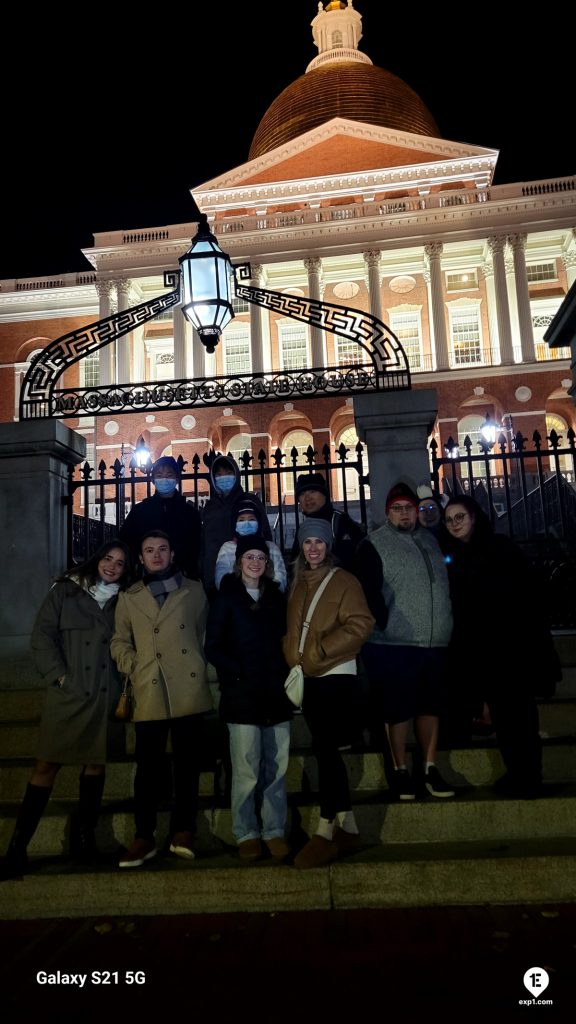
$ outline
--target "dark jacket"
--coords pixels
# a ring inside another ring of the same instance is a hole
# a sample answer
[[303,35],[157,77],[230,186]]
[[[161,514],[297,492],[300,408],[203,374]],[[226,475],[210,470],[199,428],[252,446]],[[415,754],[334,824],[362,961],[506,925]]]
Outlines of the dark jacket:
[[[124,726],[109,719],[120,694],[120,676],[110,654],[110,642],[113,632],[116,598],[112,598],[101,610],[96,601],[76,583],[68,579],[55,584],[46,597],[39,611],[32,631],[31,648],[37,670],[47,686],[45,705],[42,717],[37,754],[40,759],[63,764],[101,764],[123,747]],[[57,685],[60,676],[64,676],[62,686]]]
[[[454,619],[454,629],[450,648],[451,664],[454,670],[476,682],[484,697],[504,687],[512,691],[517,689],[542,697],[551,696],[561,675],[561,669],[548,624],[544,582],[518,546],[505,535],[496,534],[482,522],[477,521],[474,533],[468,543],[451,538],[447,550],[447,562]],[[489,639],[498,649],[489,665],[477,653]]]
[[277,584],[266,578],[259,602],[254,602],[239,577],[229,574],[223,578],[220,588],[210,606],[206,635],[205,649],[206,659],[216,668],[221,692],[220,715],[224,721],[232,723],[262,725],[266,726],[289,720],[292,716],[292,706],[284,692],[284,683],[288,670],[282,651],[282,638],[286,629],[286,599],[280,592]]
[[119,532],[119,538],[131,548],[137,562],[140,552],[141,542],[149,531],[158,529],[162,530],[169,536],[175,555],[175,564],[191,579],[199,579],[199,564],[201,521],[199,513],[194,505],[177,493],[167,498],[157,493],[134,505]]
[[[319,510],[304,517],[302,521],[310,519],[321,519],[331,523],[333,539],[332,553],[340,566],[355,575],[355,555],[357,547],[366,535],[364,528],[346,513],[334,508],[331,502],[327,500],[324,506]],[[296,536],[291,551],[291,560],[293,561],[297,558],[299,551],[299,544]]]
[[[240,483],[240,471],[234,459],[229,456],[219,455],[214,460],[210,469],[210,498],[206,503],[202,511],[201,564],[201,577],[207,592],[212,598],[215,587],[214,575],[217,557],[222,545],[233,538],[236,522],[234,513],[238,500],[244,493]],[[215,485],[214,471],[223,461],[233,469],[235,477],[235,485],[227,495],[220,494]],[[262,509],[261,526],[262,537],[272,540],[272,534],[264,509]],[[252,498],[262,504],[257,495],[251,494]]]

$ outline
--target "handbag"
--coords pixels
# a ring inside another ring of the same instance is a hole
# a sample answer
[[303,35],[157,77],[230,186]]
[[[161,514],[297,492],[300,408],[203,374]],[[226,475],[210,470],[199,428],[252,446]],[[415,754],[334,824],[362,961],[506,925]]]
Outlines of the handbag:
[[122,688],[113,716],[116,720],[125,721],[129,721],[132,716],[132,706],[133,702],[132,691],[132,685],[128,677],[124,677]]
[[[304,676],[301,664],[297,664],[291,668],[285,681],[284,686],[285,692],[289,699],[296,707],[301,708],[304,694]],[[313,614],[323,592],[337,569],[335,568],[328,573],[318,588],[310,605],[308,611],[308,617],[303,624],[299,646],[299,655],[302,657],[307,634]]]

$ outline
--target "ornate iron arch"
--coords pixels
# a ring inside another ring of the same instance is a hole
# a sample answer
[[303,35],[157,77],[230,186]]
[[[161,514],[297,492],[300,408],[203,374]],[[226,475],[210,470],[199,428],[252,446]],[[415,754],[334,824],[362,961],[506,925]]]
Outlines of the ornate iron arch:
[[146,382],[57,389],[56,384],[67,369],[87,355],[103,348],[181,301],[178,271],[165,272],[165,287],[176,286],[174,291],[112,315],[51,342],[30,365],[23,381],[20,398],[20,419],[80,417],[208,406],[347,395],[376,391],[407,390],[411,387],[409,363],[399,340],[385,324],[370,313],[322,301],[282,293],[239,283],[250,278],[250,264],[241,264],[234,267],[236,296],[273,312],[327,331],[354,342],[362,349],[366,357],[362,362],[336,366],[183,379],[154,383]]

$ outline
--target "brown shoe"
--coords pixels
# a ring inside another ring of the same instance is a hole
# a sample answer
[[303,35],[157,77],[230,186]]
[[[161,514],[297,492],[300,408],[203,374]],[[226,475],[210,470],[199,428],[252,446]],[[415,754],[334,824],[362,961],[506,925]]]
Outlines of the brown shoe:
[[325,866],[336,860],[339,855],[339,851],[336,842],[328,840],[323,837],[315,834],[297,855],[294,861],[294,866],[299,869],[303,870]]
[[355,833],[351,833],[344,830],[337,826],[334,830],[333,840],[337,847],[339,856],[346,856],[357,852],[361,846],[361,839],[359,835]]
[[186,831],[175,833],[170,844],[170,852],[183,858],[191,860],[195,859],[195,853],[193,847],[193,836],[192,832]]
[[150,840],[140,838],[136,838],[129,849],[119,861],[119,868],[134,868],[140,866],[157,855],[157,850],[154,839]]
[[262,845],[260,839],[254,838],[243,841],[238,844],[239,854],[240,860],[248,862],[260,860],[262,853]]
[[284,837],[276,837],[265,841],[265,844],[272,858],[279,861],[286,859],[290,853],[290,848]]

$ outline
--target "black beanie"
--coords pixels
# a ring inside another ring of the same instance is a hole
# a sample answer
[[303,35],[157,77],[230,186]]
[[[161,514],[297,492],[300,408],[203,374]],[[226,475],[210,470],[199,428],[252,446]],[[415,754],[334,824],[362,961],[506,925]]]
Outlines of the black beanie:
[[297,478],[296,485],[296,500],[304,492],[308,490],[314,490],[328,497],[328,491],[325,479],[323,475],[319,473],[310,473],[301,475]]
[[266,541],[261,537],[257,535],[241,536],[236,544],[236,553],[235,558],[238,560],[249,551],[256,550],[263,552],[269,559],[269,550]]

